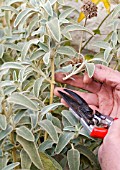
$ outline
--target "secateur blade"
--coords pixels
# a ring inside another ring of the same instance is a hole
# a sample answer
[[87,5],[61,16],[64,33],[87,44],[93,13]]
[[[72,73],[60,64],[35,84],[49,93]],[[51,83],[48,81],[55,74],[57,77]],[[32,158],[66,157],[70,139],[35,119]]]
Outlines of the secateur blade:
[[71,110],[75,112],[73,114],[78,118],[77,116],[79,116],[79,120],[81,116],[82,119],[83,117],[85,121],[89,123],[89,122],[93,117],[93,111],[88,105],[84,99],[79,96],[79,95],[72,91],[67,89],[65,89],[63,90],[69,94],[67,94],[61,91],[58,91],[61,96],[65,101],[68,105],[70,109]]

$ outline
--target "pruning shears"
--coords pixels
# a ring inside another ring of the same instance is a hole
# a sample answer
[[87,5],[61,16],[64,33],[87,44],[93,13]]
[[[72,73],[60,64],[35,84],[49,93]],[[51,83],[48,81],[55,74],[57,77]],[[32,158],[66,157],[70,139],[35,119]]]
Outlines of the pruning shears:
[[93,111],[88,105],[86,101],[80,96],[76,93],[68,89],[64,89],[64,93],[63,91],[58,91],[62,98],[64,99],[73,115],[80,121],[82,125],[87,131],[91,137],[95,138],[99,138],[103,139],[107,133],[109,128],[114,120],[118,118],[113,119],[112,117],[105,115],[104,115],[96,110],[94,114]]

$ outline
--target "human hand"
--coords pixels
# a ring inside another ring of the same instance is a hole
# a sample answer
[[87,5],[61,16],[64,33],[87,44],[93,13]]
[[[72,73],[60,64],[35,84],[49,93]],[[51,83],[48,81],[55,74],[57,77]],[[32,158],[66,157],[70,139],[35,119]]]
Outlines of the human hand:
[[[119,117],[120,115],[120,72],[114,70],[105,66],[101,65],[96,65],[94,74],[92,78],[90,79],[87,74],[84,74],[84,76],[75,75],[71,77],[74,79],[63,80],[64,75],[65,77],[64,73],[56,73],[55,75],[55,79],[58,83],[59,82],[71,85],[75,87],[81,88],[86,90],[90,92],[86,93],[75,91],[76,92],[82,97],[83,97],[92,109],[97,110],[106,115],[109,115],[114,118],[115,117]],[[58,87],[54,90],[55,95],[60,96],[58,92],[56,91],[61,90],[63,89]],[[63,99],[62,102],[64,102]]]

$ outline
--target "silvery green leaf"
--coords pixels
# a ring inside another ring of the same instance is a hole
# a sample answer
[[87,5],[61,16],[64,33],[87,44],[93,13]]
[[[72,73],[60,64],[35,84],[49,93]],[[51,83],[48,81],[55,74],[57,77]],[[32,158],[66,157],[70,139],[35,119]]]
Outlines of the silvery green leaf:
[[28,8],[24,10],[19,13],[16,18],[14,22],[14,27],[18,26],[18,25],[27,14],[33,11],[36,11],[32,8]]
[[39,125],[46,131],[55,143],[59,142],[58,141],[58,136],[54,126],[52,122],[46,119],[47,120],[44,120],[40,121]]
[[14,145],[10,143],[4,145],[4,149],[5,151],[9,151],[14,148]]
[[112,15],[113,19],[116,15],[118,15],[120,11],[120,4],[115,7],[113,12]]
[[108,65],[110,63],[114,55],[113,52],[111,55],[110,53],[106,61]]
[[118,39],[117,31],[115,30],[112,34],[111,39],[113,46],[114,48],[116,46]]
[[40,97],[39,96],[40,89],[44,80],[44,79],[45,78],[41,77],[37,79],[34,84],[33,89],[34,94],[36,97]]
[[49,64],[50,56],[50,52],[46,53],[43,57],[43,61],[47,66]]
[[98,41],[96,42],[92,45],[103,49],[104,49],[108,48],[110,45],[108,42],[102,41]]
[[61,47],[57,49],[57,53],[66,55],[71,56],[75,56],[77,52],[76,53],[75,49],[69,46],[61,46]]
[[14,86],[9,86],[11,87],[6,87],[4,90],[4,94],[7,95],[11,95],[16,89],[16,87]]
[[30,23],[29,24],[27,28],[27,31],[28,35],[31,33],[37,23],[39,19],[38,16],[36,16],[32,18]]
[[38,122],[38,115],[35,111],[35,113],[30,115],[31,121],[31,125],[32,129],[36,127]]
[[76,149],[70,149],[67,153],[67,154],[68,163],[70,170],[79,170],[80,166],[80,154],[78,150]]
[[49,0],[52,6],[57,0]]
[[86,130],[86,129],[83,128],[79,130],[79,134],[84,136],[90,139],[95,141],[95,138],[92,138]]
[[38,148],[39,152],[43,152],[48,149],[51,148],[52,148],[53,144],[54,144],[53,140],[47,139],[47,140],[40,144],[39,149]]
[[53,16],[53,12],[51,4],[49,0],[44,4],[43,3],[43,7],[48,14],[48,15]]
[[25,114],[25,110],[19,110],[16,114],[14,118],[14,123],[17,124],[24,115]]
[[14,84],[14,82],[13,81],[5,80],[6,81],[1,81],[0,83],[0,87],[11,86],[15,85]]
[[14,7],[10,6],[2,6],[0,9],[7,11],[11,11],[15,13],[16,14],[18,14],[18,12]]
[[12,163],[4,167],[2,170],[12,170],[20,164],[19,162],[14,162],[16,163]]
[[49,105],[48,105],[44,107],[41,111],[42,116],[41,120],[43,118],[45,114],[52,110],[57,109],[55,108],[64,104],[60,103],[54,103]]
[[28,141],[23,138],[19,136],[16,137],[18,138],[16,138],[18,142],[22,145],[23,148],[26,152],[30,158],[31,160],[34,164],[39,170],[43,170],[44,169],[41,161],[40,155],[39,155],[37,147],[35,143],[30,141]]
[[60,18],[59,20],[60,26],[61,24],[65,24],[69,23],[69,20],[62,18]]
[[30,169],[32,163],[31,160],[28,155],[24,149],[22,149],[20,153],[21,163],[21,168],[24,169]]
[[117,51],[117,56],[119,59],[120,55],[120,47]]
[[24,68],[20,63],[16,62],[5,62],[1,67],[0,69],[2,70],[5,69],[11,69],[9,68],[16,69],[23,69]]
[[21,136],[23,138],[29,141],[33,141],[34,143],[34,136],[30,130],[26,127],[25,126],[21,126],[18,128],[16,128],[16,131],[17,135]]
[[93,76],[95,69],[95,64],[93,63],[85,63],[85,65],[87,69],[88,76],[91,78]]
[[120,30],[118,30],[118,41],[120,44]]
[[76,131],[76,128],[72,126],[66,126],[62,129],[65,131],[74,132]]
[[7,5],[9,6],[13,4],[13,3],[20,2],[24,2],[24,0],[9,0]]
[[44,43],[40,42],[37,44],[40,46],[41,50],[45,51],[46,52],[50,51],[49,50],[48,46]]
[[63,33],[71,31],[78,31],[76,30],[88,32],[89,34],[94,35],[93,32],[85,27],[78,24],[74,24],[66,26],[62,32]]
[[113,50],[111,49],[113,48],[109,47],[105,49],[104,54],[104,59],[107,60],[109,56],[111,51]]
[[47,22],[47,27],[48,27],[50,32],[54,39],[58,42],[60,42],[61,36],[60,27],[58,18],[53,18],[55,19],[51,19],[51,20]]
[[[99,53],[96,55],[96,57],[93,58],[94,58],[89,60],[89,62],[94,62],[95,61],[106,63],[106,60],[102,59],[104,55],[103,51],[102,53]],[[101,56],[101,58],[100,57]],[[97,58],[98,57],[98,58]]]
[[66,118],[62,116],[62,123],[64,127],[72,126],[71,125],[71,124]]
[[7,128],[7,124],[6,117],[5,115],[0,114],[0,127],[3,131],[4,130]]
[[65,10],[59,15],[59,19],[63,18],[62,19],[64,18],[64,20],[67,16],[68,18],[68,14],[69,15],[75,10],[72,8],[70,8]]
[[56,117],[52,116],[52,123],[57,127],[61,129],[61,121]]
[[8,155],[7,154],[5,155],[6,154],[2,155],[4,156],[0,155],[0,160],[1,164],[0,162],[0,168],[1,170],[7,165],[8,159]]
[[23,116],[18,123],[18,127],[20,125],[24,126],[22,125],[31,125],[31,121],[29,116]]
[[8,102],[21,105],[29,109],[37,111],[38,110],[36,104],[31,100],[27,97],[22,94],[16,93],[13,94],[8,98]]
[[5,43],[4,46],[8,48],[13,49],[19,51],[21,51],[21,49],[18,45],[11,43]]
[[44,55],[46,53],[42,50],[38,50],[34,52],[30,58],[31,61],[35,60],[40,59],[40,57]]
[[57,0],[58,3],[62,5],[65,5],[65,0]]
[[79,122],[77,118],[69,111],[67,110],[63,110],[62,112],[62,116],[63,116],[72,124],[70,125],[76,126]]
[[65,147],[69,142],[70,142],[71,138],[72,140],[75,134],[72,132],[64,132],[64,133],[60,135],[58,143],[56,147],[56,154],[59,154]]
[[6,129],[1,131],[0,134],[0,140],[4,139],[4,138],[10,134],[12,132],[13,128],[12,126],[8,125]]
[[37,45],[35,44],[38,44],[39,40],[37,39],[33,39],[29,41],[24,43],[23,49],[22,50],[22,54],[21,52],[22,55],[23,60],[26,56],[31,45],[33,44]]
[[4,53],[4,45],[2,44],[0,44],[0,58],[2,58]]
[[72,40],[72,37],[70,33],[69,32],[65,32],[63,33],[62,33],[64,37],[65,37],[69,40]]

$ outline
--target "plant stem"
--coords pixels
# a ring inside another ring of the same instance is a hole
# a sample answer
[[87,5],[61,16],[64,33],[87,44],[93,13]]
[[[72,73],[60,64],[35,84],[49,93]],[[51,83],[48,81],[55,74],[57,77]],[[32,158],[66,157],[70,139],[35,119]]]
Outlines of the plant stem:
[[55,72],[54,59],[54,51],[51,56],[51,83],[50,96],[50,104],[54,103],[53,102],[54,86],[55,82],[54,77]]
[[[82,45],[83,38],[84,32],[83,30],[81,33],[81,37],[79,47],[79,55],[81,53]],[[87,18],[85,18],[85,22],[83,26],[85,27],[87,22]]]
[[[16,152],[16,148],[14,147],[12,150],[12,156],[14,164],[16,162],[17,162]],[[13,145],[14,145],[14,131],[12,131],[10,135],[10,140]],[[14,168],[15,170],[18,169],[18,166]]]
[[[96,30],[99,29],[100,29],[100,28],[103,24],[113,11],[114,9],[111,11],[110,12],[101,22],[98,26]],[[83,50],[90,41],[94,36],[95,34],[91,36],[84,45],[81,49],[81,52]]]

